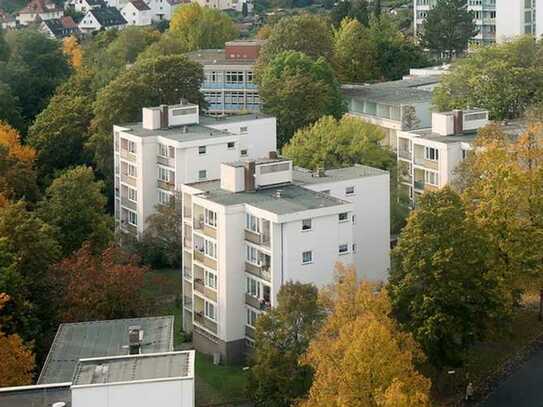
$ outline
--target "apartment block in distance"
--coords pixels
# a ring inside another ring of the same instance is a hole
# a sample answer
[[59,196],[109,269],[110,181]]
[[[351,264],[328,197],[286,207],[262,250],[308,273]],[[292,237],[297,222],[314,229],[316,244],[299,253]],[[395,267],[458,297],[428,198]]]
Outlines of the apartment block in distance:
[[513,38],[520,35],[529,34],[539,37],[543,34],[543,0],[496,0],[496,36],[497,42],[502,42]]
[[115,217],[118,230],[138,236],[143,232],[148,216],[156,212],[156,205],[168,205],[182,184],[219,178],[220,163],[224,161],[234,161],[243,158],[258,158],[276,149],[276,119],[262,114],[242,115],[233,117],[217,118],[200,118],[198,105],[186,103],[172,106],[161,106],[153,108],[143,108],[143,122],[114,126],[115,204]]
[[359,276],[376,281],[386,280],[389,268],[389,173],[365,166],[315,172],[294,168],[291,161],[279,158],[272,152],[267,159],[236,161],[222,164],[220,178],[213,180],[185,184],[181,187],[183,206],[183,329],[193,333],[193,345],[201,352],[220,355],[227,362],[240,360],[253,341],[255,332],[255,321],[258,315],[276,305],[277,294],[282,285],[289,281],[312,283],[320,287],[333,281],[335,264],[356,265]]
[[[475,22],[479,32],[471,41],[473,44],[482,45],[490,44],[496,42],[496,4],[497,0],[466,0],[467,9],[474,12]],[[416,39],[422,30],[428,12],[436,5],[438,0],[414,0],[414,34]],[[502,0],[508,2],[511,0]]]
[[257,87],[254,78],[254,67],[261,47],[264,41],[258,40],[240,40],[225,43],[225,49],[207,49],[195,51],[187,54],[188,58],[203,65],[205,78],[201,90],[208,104],[208,113],[214,115],[235,114],[251,112],[259,112],[261,108],[261,103]]

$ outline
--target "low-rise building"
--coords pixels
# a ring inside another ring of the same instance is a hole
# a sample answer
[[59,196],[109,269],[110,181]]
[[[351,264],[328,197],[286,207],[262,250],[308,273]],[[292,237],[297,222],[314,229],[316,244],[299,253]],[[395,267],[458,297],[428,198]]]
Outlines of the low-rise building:
[[42,21],[40,26],[40,30],[50,36],[51,38],[60,39],[74,35],[80,34],[78,26],[75,22],[72,17],[68,16],[64,16],[57,19],[53,19]]
[[65,8],[70,8],[77,12],[85,14],[90,10],[105,7],[108,5],[102,0],[68,0],[65,4]]
[[118,29],[124,28],[127,24],[127,22],[118,9],[114,7],[100,7],[89,10],[85,15],[79,24],[79,28],[82,33],[86,34],[101,30]]
[[152,21],[152,16],[150,7],[146,4],[144,0],[132,0],[122,8],[121,13],[127,22],[128,25],[144,26],[151,25]]
[[200,89],[208,103],[208,113],[214,115],[235,114],[250,112],[257,112],[261,110],[261,102],[255,80],[255,64],[264,41],[258,40],[240,40],[225,43],[225,49],[210,49],[194,51],[187,54],[190,59],[203,65],[205,79]]
[[183,103],[177,105],[143,109],[143,122],[114,126],[115,194],[115,216],[117,227],[120,231],[140,236],[145,227],[145,222],[149,215],[156,213],[156,205],[168,205],[182,184],[219,178],[220,162],[238,160],[242,158],[258,158],[276,150],[276,122],[275,118],[260,114],[246,115],[217,119],[200,117],[198,105]]
[[150,7],[151,10],[152,20],[156,22],[166,20],[171,20],[175,12],[178,8],[184,4],[189,4],[191,0],[145,0],[146,4]]
[[207,7],[220,10],[234,10],[242,13],[244,3],[247,4],[247,9],[249,12],[253,9],[253,5],[251,1],[245,0],[194,0],[203,7]]
[[27,25],[33,23],[62,17],[64,13],[64,10],[56,5],[52,0],[31,0],[25,7],[18,12],[17,19],[18,24],[23,25]]
[[281,159],[272,154],[269,159],[237,161],[221,164],[221,173],[218,179],[182,185],[183,225],[183,319],[184,329],[193,333],[193,344],[197,350],[207,353],[217,353],[228,362],[241,359],[254,339],[255,319],[263,312],[276,305],[278,290],[288,281],[311,283],[320,287],[333,282],[335,264],[356,265],[359,275],[375,281],[386,281],[389,265],[389,177],[387,172],[362,166],[315,173],[293,168],[291,160]]

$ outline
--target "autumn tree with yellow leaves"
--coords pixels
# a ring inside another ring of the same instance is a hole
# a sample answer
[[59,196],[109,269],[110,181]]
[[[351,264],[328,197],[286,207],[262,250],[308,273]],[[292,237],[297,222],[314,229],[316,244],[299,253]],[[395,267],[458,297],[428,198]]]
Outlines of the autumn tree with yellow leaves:
[[[26,385],[32,383],[32,375],[35,364],[34,356],[31,350],[26,346],[18,335],[14,334],[9,335],[5,333],[0,324],[0,387]],[[9,300],[9,296],[0,292],[0,313]]]
[[391,304],[386,290],[365,282],[357,282],[355,270],[338,265],[335,285],[323,292],[322,297],[329,313],[329,317],[316,337],[312,340],[308,351],[301,359],[300,363],[311,365],[314,370],[314,380],[307,399],[300,403],[298,407],[319,407],[422,406],[430,406],[430,381],[416,371],[415,364],[424,361],[424,355],[410,334],[401,331],[396,323],[391,317]]
[[64,54],[66,54],[68,58],[70,63],[74,69],[80,69],[82,62],[82,51],[77,39],[73,36],[64,38],[63,43],[63,50]]

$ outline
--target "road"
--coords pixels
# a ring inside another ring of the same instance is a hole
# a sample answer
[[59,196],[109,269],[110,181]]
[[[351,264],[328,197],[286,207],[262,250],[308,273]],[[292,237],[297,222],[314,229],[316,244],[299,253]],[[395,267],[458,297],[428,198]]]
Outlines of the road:
[[500,384],[487,400],[480,404],[480,407],[543,407],[543,348],[535,353],[517,370]]

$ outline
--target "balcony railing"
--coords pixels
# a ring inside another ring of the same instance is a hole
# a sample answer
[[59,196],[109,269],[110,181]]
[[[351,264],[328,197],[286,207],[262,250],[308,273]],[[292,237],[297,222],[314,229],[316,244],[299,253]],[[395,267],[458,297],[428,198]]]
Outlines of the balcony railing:
[[172,191],[175,189],[175,185],[173,183],[160,180],[157,180],[157,184],[158,188],[165,190]]
[[167,157],[159,156],[157,156],[157,163],[161,165],[173,168],[175,166],[174,161],[174,160]]
[[270,246],[270,238],[268,234],[257,233],[246,229],[245,232],[245,240],[246,240],[255,244],[256,244],[268,247]]
[[259,266],[246,262],[245,265],[245,271],[267,281],[271,281],[271,271],[269,266]]
[[207,256],[202,252],[198,250],[194,250],[194,260],[198,261],[206,266],[211,268],[215,270],[217,269],[217,261]]
[[246,337],[250,338],[251,339],[255,339],[255,333],[256,333],[254,328],[247,325],[245,327],[245,333]]
[[121,181],[132,186],[136,186],[137,184],[137,179],[134,177],[130,176],[126,174],[121,174]]
[[205,294],[205,288],[203,280],[199,278],[195,278],[194,281],[194,290],[200,292],[201,294]]
[[209,226],[204,223],[203,227],[203,231],[205,235],[212,238],[216,238],[217,232],[216,228]]
[[217,333],[217,323],[211,320],[204,316],[203,312],[199,311],[201,312],[195,312],[194,315],[194,322],[195,322],[201,326],[205,327],[205,328],[214,333]]
[[131,201],[126,198],[122,198],[121,201],[121,205],[125,207],[133,210],[137,210],[137,205],[135,202]]
[[265,311],[271,308],[271,304],[267,301],[257,298],[253,296],[246,292],[245,296],[245,300],[246,304],[256,309]]
[[129,161],[134,162],[136,161],[136,156],[135,154],[130,152],[127,150],[122,149],[121,148],[120,153],[121,158],[122,158]]
[[439,169],[439,162],[437,161],[429,160],[419,157],[415,157],[415,164],[418,165],[422,166],[426,168],[437,170]]

